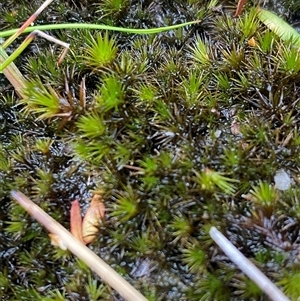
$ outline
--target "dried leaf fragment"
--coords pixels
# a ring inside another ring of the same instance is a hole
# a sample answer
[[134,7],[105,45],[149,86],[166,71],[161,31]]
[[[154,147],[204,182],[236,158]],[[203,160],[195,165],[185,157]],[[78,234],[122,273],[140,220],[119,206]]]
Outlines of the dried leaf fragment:
[[251,37],[248,41],[248,45],[251,47],[255,47],[256,46],[256,42],[254,38],[255,37]]
[[103,203],[101,195],[97,194],[96,193],[92,199],[91,204],[86,213],[83,220],[82,227],[82,234],[84,243],[87,244],[91,243],[96,237],[99,231],[99,227],[102,219],[103,220],[104,219],[105,209],[104,203]]
[[78,200],[74,200],[71,205],[70,216],[70,231],[73,235],[78,241],[83,242],[82,229],[82,219],[81,214],[79,201]]

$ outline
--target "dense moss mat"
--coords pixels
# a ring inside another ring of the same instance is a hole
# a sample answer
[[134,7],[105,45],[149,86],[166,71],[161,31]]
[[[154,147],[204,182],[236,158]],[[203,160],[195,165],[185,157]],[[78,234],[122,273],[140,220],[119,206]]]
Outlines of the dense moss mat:
[[[63,30],[50,33],[71,44],[71,49],[60,67],[56,63],[61,49],[39,38],[35,41],[16,63],[28,80],[25,99],[20,102],[2,77],[0,100],[0,186],[1,202],[0,295],[2,300],[123,300],[81,262],[69,253],[52,247],[46,232],[9,197],[10,189],[17,189],[25,193],[65,227],[69,228],[70,203],[77,198],[85,210],[93,193],[102,193],[106,208],[106,220],[101,224],[99,236],[89,247],[150,300],[268,300],[266,296],[229,261],[209,237],[208,231],[212,225],[219,229],[294,301],[299,295],[299,231],[300,205],[298,197],[300,136],[299,131],[299,100],[300,58],[298,50],[292,45],[283,42],[259,22],[250,2],[241,17],[233,20],[234,3],[223,4],[205,1],[156,1],[105,0],[98,3],[91,1],[56,1],[38,18],[37,23],[75,22],[103,23],[116,26],[140,28],[163,26],[199,19],[198,25],[156,35],[129,35],[117,33],[76,30]],[[21,2],[8,1],[1,5],[1,28],[15,28],[34,11]],[[291,181],[291,188],[282,191],[275,188],[274,177],[279,170],[284,170]],[[291,9],[298,4],[285,1],[285,16],[292,17]]]

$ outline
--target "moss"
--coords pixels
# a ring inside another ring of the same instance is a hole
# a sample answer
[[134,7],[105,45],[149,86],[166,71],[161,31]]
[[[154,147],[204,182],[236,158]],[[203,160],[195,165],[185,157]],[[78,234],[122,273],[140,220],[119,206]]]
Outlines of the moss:
[[[88,1],[63,1],[51,6],[44,15],[44,22],[87,21],[139,28],[166,25],[201,18],[201,22],[195,26],[156,35],[144,36],[83,31],[57,31],[53,33],[71,44],[71,50],[60,67],[55,63],[59,53],[56,48],[41,40],[35,42],[42,51],[29,48],[20,61],[27,62],[19,66],[28,79],[26,97],[20,104],[10,89],[1,92],[0,111],[0,178],[1,208],[0,239],[6,250],[1,255],[0,294],[14,300],[73,300],[106,300],[120,298],[81,262],[75,260],[68,252],[56,249],[50,245],[47,233],[19,207],[8,199],[10,189],[18,189],[24,192],[52,216],[69,229],[69,205],[77,197],[85,208],[92,191],[102,190],[106,208],[106,219],[100,228],[99,236],[90,247],[151,300],[266,300],[254,284],[240,273],[213,243],[208,233],[211,225],[219,227],[244,254],[251,259],[293,299],[296,293],[299,210],[298,190],[296,182],[288,191],[278,191],[274,186],[274,174],[281,168],[288,169],[291,176],[298,183],[299,144],[299,52],[293,45],[283,42],[256,20],[255,10],[248,7],[240,18],[232,19],[230,7],[219,13],[216,1],[167,1],[163,4],[144,1],[104,1],[94,6]],[[0,25],[14,26],[13,20],[6,16]]]

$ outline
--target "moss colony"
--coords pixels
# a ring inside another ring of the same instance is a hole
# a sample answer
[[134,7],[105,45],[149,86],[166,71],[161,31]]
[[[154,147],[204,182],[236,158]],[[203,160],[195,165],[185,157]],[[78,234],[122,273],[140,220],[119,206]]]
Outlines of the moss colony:
[[[19,189],[68,229],[70,204],[76,197],[85,209],[93,193],[102,191],[107,213],[97,239],[89,247],[150,300],[269,300],[214,244],[207,232],[213,224],[221,231],[294,301],[300,296],[299,231],[300,207],[299,194],[300,136],[299,132],[300,56],[297,48],[282,41],[259,22],[252,4],[248,3],[241,17],[232,18],[236,3],[223,4],[216,1],[161,1],[107,0],[96,2],[86,1],[57,1],[40,16],[36,23],[78,22],[101,23],[122,27],[145,28],[164,26],[199,19],[198,25],[156,35],[138,35],[78,30],[63,30],[50,33],[71,44],[71,49],[60,67],[56,63],[61,49],[40,38],[31,44],[16,64],[28,79],[26,97],[20,102],[2,76],[0,100],[0,186],[1,200],[0,296],[5,300],[123,300],[69,252],[52,247],[47,232],[9,197],[10,189]],[[27,1],[7,1],[1,5],[1,28],[16,28],[34,11],[26,6]],[[273,179],[280,172],[292,181],[289,189],[277,190]],[[298,2],[288,2],[281,9],[287,17]],[[37,8],[43,1],[36,1]]]

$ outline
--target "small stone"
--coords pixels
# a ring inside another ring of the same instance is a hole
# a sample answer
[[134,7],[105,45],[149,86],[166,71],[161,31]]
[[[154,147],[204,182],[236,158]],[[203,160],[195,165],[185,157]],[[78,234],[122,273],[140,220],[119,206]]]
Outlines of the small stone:
[[241,127],[240,123],[236,122],[234,122],[233,124],[232,122],[230,129],[232,134],[235,135],[239,135],[241,134],[240,127]]
[[216,130],[214,134],[215,138],[219,138],[221,135],[222,131],[220,130]]
[[277,189],[282,190],[286,190],[290,188],[291,183],[291,179],[285,170],[281,169],[277,171],[274,177],[274,181]]

